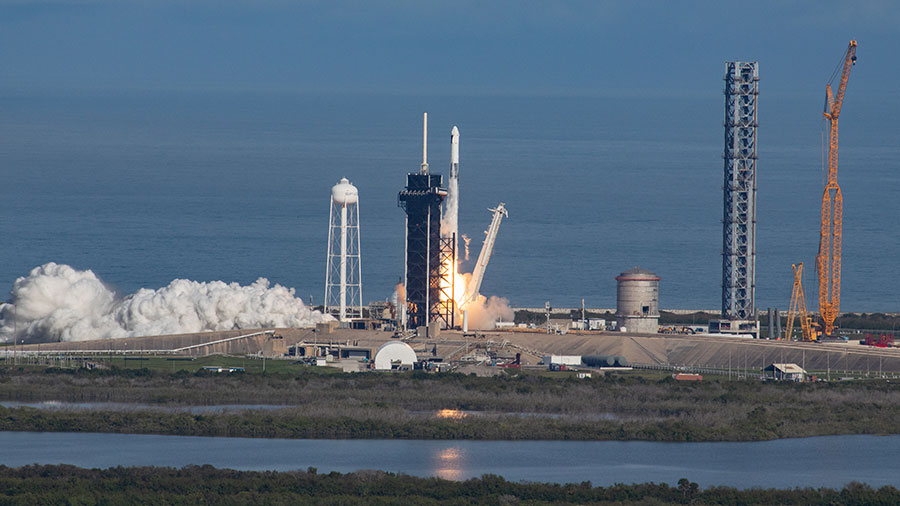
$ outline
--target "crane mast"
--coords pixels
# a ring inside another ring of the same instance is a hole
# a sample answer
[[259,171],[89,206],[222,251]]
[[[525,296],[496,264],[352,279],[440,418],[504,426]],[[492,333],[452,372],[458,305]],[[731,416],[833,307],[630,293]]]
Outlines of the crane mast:
[[808,316],[804,291],[802,285],[802,278],[803,262],[792,266],[794,274],[794,279],[785,335],[785,340],[792,341],[792,336],[793,326],[795,318],[799,318],[801,333],[803,341],[817,341],[817,336],[813,329],[815,325],[811,322],[812,318]]
[[844,56],[843,68],[836,95],[833,93],[830,82],[826,86],[826,99],[824,117],[829,123],[828,148],[826,167],[826,183],[822,199],[820,242],[816,262],[818,281],[819,311],[822,316],[824,335],[831,335],[834,330],[834,322],[838,314],[840,305],[842,229],[842,212],[843,202],[841,190],[837,182],[838,154],[838,121],[851,68],[855,64],[857,41],[851,40]]

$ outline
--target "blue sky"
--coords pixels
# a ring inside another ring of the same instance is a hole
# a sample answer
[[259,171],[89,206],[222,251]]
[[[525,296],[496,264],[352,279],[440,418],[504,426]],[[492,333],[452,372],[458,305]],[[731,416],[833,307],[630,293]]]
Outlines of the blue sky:
[[353,1],[203,0],[199,1],[139,0],[66,0],[50,1],[0,0],[0,89],[196,89],[273,90],[417,93],[684,96],[708,89],[710,76],[722,74],[724,60],[759,60],[766,94],[823,94],[822,86],[851,38],[859,39],[860,68],[853,73],[854,91],[892,97],[900,74],[897,61],[900,2],[778,1],[552,1]]

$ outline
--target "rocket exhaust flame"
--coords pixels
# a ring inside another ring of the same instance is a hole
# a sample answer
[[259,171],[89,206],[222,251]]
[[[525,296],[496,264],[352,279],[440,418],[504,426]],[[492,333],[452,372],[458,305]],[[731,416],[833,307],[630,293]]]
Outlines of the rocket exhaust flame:
[[[441,234],[443,239],[451,241],[454,255],[443,257],[441,271],[447,274],[441,278],[441,302],[449,304],[451,297],[454,302],[456,321],[462,321],[463,310],[467,311],[470,328],[486,329],[491,328],[497,319],[513,320],[514,315],[505,299],[495,297],[487,298],[479,294],[480,282],[493,245],[493,239],[486,241],[484,250],[479,257],[479,264],[473,274],[459,272],[460,254],[458,238],[462,237],[464,244],[464,259],[469,260],[470,237],[458,234],[459,184],[459,129],[454,126],[451,132],[451,160],[445,209],[441,223]],[[499,225],[499,219],[496,214],[507,215],[502,202],[495,211],[495,216],[492,228],[494,238]],[[473,283],[473,277],[478,277],[477,282]]]
[[459,273],[458,263],[458,219],[459,197],[459,130],[455,125],[451,131],[451,160],[449,173],[447,197],[445,201],[445,208],[441,224],[441,236],[451,240],[455,258],[445,257],[442,271],[450,274],[442,279],[442,302],[448,302],[452,296],[457,315],[461,314],[460,303],[465,294],[467,283],[466,278]]

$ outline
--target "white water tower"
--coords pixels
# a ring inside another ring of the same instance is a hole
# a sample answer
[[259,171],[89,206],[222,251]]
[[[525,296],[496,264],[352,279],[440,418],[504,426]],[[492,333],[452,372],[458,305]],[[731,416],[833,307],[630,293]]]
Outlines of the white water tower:
[[358,199],[358,189],[343,177],[332,189],[330,212],[324,311],[332,314],[342,322],[346,322],[353,318],[362,318],[362,298]]

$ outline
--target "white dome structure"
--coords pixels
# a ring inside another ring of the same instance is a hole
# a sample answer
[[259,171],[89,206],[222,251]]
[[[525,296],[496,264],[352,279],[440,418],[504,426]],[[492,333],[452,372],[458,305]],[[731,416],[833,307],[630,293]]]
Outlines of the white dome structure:
[[408,344],[398,341],[391,341],[380,346],[376,352],[374,362],[376,370],[390,370],[402,366],[412,367],[416,363],[417,359],[415,352]]

